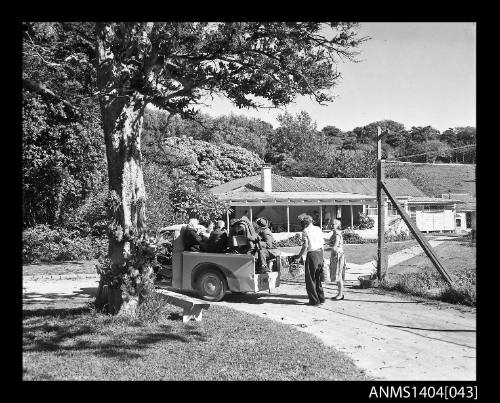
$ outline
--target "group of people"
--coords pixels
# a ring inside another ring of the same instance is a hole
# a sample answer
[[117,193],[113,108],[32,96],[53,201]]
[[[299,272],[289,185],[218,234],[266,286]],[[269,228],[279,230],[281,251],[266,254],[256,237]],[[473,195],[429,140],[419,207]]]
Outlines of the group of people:
[[188,223],[184,232],[183,239],[185,251],[200,252],[222,253],[227,249],[228,232],[224,229],[225,225],[224,221],[220,220],[215,222],[210,222],[207,227],[203,227],[196,218],[191,218]]
[[274,239],[268,220],[262,217],[257,219],[254,225],[245,215],[240,218],[231,220],[230,225],[229,232],[224,229],[225,225],[224,221],[220,220],[214,223],[210,222],[206,228],[200,225],[198,219],[191,218],[184,232],[183,239],[185,251],[220,253],[230,253],[251,254],[257,257],[256,272],[261,273],[266,273],[272,271],[269,267],[268,262],[276,256],[275,250]]
[[[225,225],[224,221],[210,222],[206,228],[200,225],[198,219],[194,218],[190,219],[183,236],[184,250],[197,252],[253,254],[256,258],[256,273],[263,273],[271,272],[268,262],[277,256],[273,235],[268,220],[259,217],[253,224],[245,215],[240,218],[231,220],[229,232],[224,229]],[[292,258],[304,262],[306,287],[310,305],[318,305],[326,302],[322,285],[325,280],[325,271],[323,254],[325,243],[322,230],[317,226],[313,225],[313,217],[307,214],[301,214],[298,218],[302,226],[302,246],[300,252]],[[343,248],[343,240],[339,220],[333,220],[333,232],[328,242],[332,248],[329,268],[331,281],[336,282],[338,289],[338,294],[332,299],[339,300],[344,299],[345,259]],[[245,241],[240,243],[237,239],[242,239]]]
[[[325,298],[322,283],[325,279],[325,272],[323,252],[324,248],[324,240],[322,230],[317,226],[313,225],[313,218],[309,215],[303,214],[298,217],[303,227],[302,236],[302,246],[300,252],[292,258],[304,260],[306,289],[309,299],[309,305],[317,306],[325,302]],[[330,262],[330,274],[331,280],[337,284],[338,290],[338,294],[332,299],[339,300],[344,299],[345,259],[343,248],[343,238],[340,229],[340,222],[337,220],[333,220],[333,232],[330,238],[329,243],[332,247]]]

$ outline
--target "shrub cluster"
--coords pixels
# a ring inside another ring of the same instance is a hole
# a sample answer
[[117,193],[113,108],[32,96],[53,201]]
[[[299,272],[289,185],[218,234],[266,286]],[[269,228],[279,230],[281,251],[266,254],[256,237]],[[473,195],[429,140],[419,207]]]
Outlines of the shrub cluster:
[[89,236],[82,236],[78,231],[61,228],[53,229],[46,225],[41,224],[31,228],[27,229],[23,231],[22,259],[24,264],[41,262],[64,261],[73,260],[94,259],[99,258],[107,254],[107,248],[108,242],[107,238],[100,238]]
[[344,244],[360,244],[369,243],[371,240],[366,239],[362,237],[351,229],[349,228],[343,230],[342,233]]
[[289,247],[300,246],[302,245],[302,241],[301,234],[295,234],[294,236],[280,241],[275,242],[276,247]]
[[357,229],[363,230],[364,229],[371,229],[373,228],[375,223],[374,219],[367,215],[362,213],[359,213],[359,223],[357,227]]
[[[454,288],[450,287],[444,281],[438,273],[424,271],[424,272],[400,274],[386,280],[382,283],[382,287],[387,289],[424,297],[428,297],[446,302],[471,306],[476,306],[476,269],[465,269],[450,273],[454,283]],[[438,290],[438,293],[431,293],[430,290]]]
[[386,231],[385,234],[385,241],[388,242],[392,242],[405,241],[409,240],[414,239],[414,236],[410,233],[403,231],[396,233]]

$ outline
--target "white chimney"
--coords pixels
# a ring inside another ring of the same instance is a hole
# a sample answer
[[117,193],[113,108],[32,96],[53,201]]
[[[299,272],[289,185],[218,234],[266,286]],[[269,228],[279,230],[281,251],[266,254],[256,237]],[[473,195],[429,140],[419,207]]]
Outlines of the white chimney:
[[272,184],[271,169],[271,165],[263,165],[261,171],[261,187],[265,193],[273,192],[272,191]]

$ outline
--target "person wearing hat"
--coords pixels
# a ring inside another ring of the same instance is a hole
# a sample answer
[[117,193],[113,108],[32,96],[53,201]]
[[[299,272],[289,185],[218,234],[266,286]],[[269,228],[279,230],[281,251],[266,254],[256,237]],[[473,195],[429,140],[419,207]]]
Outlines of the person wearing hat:
[[302,214],[297,217],[303,226],[302,239],[303,244],[299,253],[293,257],[296,259],[300,258],[304,259],[305,254],[305,274],[306,288],[309,299],[309,305],[316,306],[325,302],[324,292],[321,283],[323,272],[324,259],[323,256],[323,248],[324,242],[322,230],[317,226],[313,226],[313,219],[310,215]]
[[266,218],[262,217],[255,221],[257,232],[260,238],[261,238],[260,242],[259,259],[264,263],[266,268],[263,272],[270,272],[267,263],[270,260],[276,257],[276,254],[272,251],[276,249],[275,242],[271,229],[269,227],[269,222]]

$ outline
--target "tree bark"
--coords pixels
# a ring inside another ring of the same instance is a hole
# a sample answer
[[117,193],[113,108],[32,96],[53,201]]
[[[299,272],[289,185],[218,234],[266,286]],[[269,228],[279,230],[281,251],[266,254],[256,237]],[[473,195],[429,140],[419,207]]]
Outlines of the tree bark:
[[[114,273],[118,273],[123,270],[123,266],[130,254],[130,238],[135,235],[140,236],[145,226],[145,190],[143,177],[141,148],[140,144],[145,104],[142,94],[136,91],[130,91],[127,81],[123,84],[118,76],[115,60],[109,46],[109,41],[114,34],[108,25],[98,24],[98,53],[97,82],[100,93],[100,103],[108,167],[109,186],[113,199],[113,231],[109,238],[109,247],[108,251]],[[113,312],[130,314],[130,300],[126,298],[113,298],[113,306],[107,307]],[[120,289],[112,291],[119,294]]]

